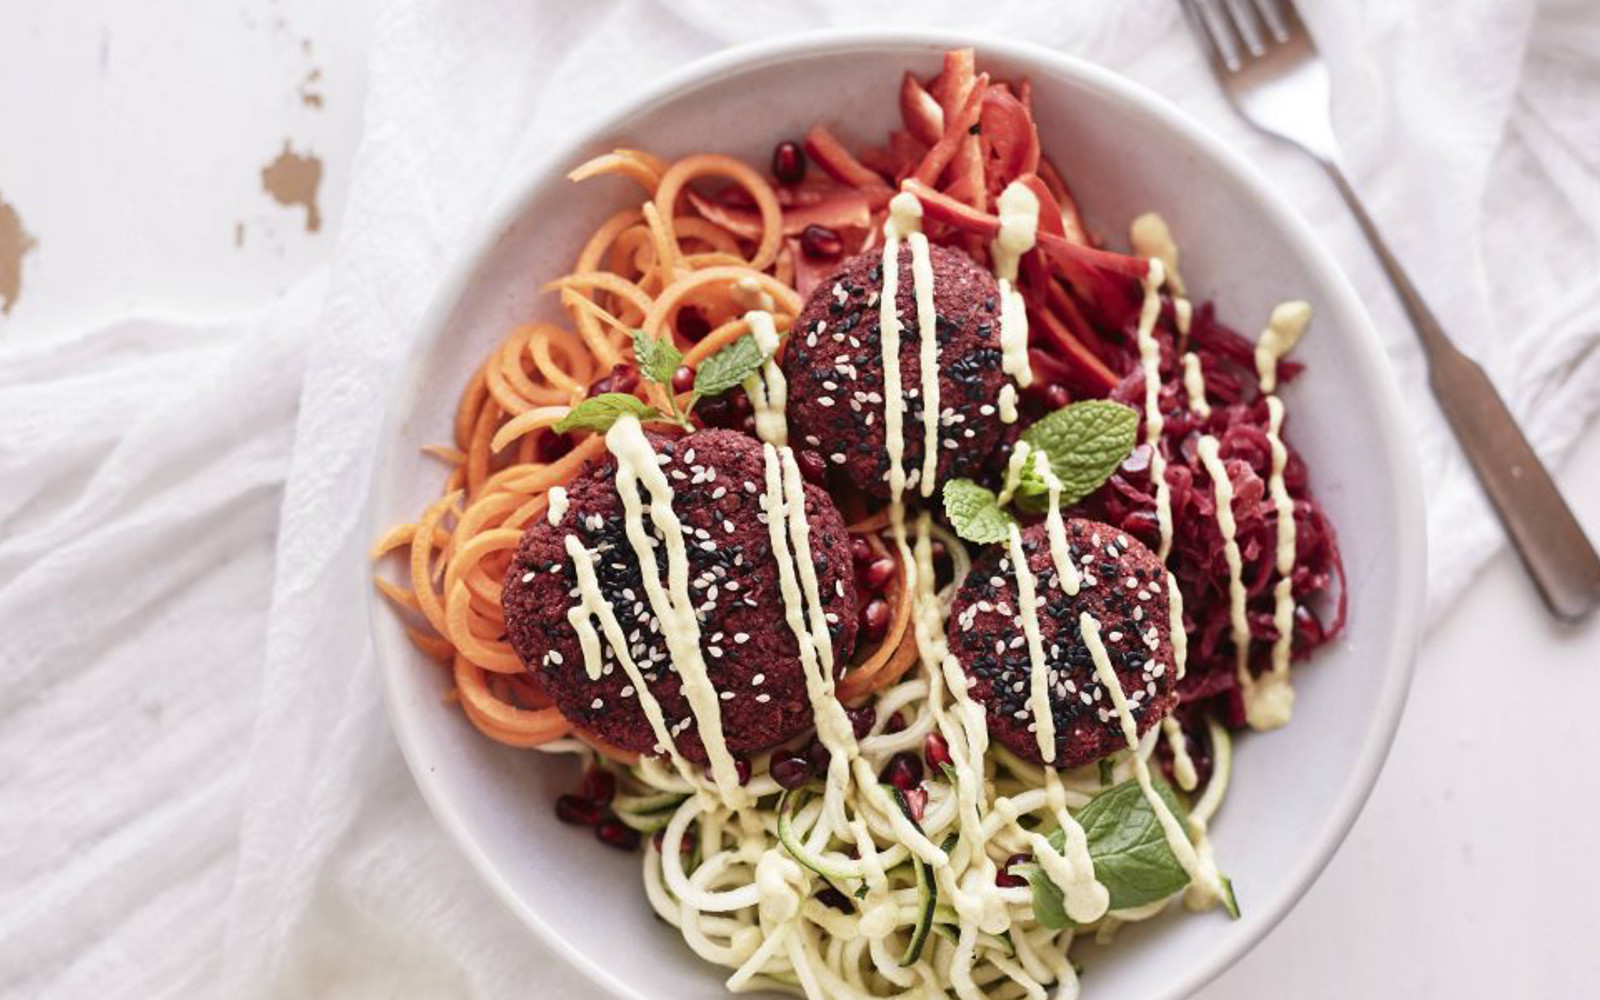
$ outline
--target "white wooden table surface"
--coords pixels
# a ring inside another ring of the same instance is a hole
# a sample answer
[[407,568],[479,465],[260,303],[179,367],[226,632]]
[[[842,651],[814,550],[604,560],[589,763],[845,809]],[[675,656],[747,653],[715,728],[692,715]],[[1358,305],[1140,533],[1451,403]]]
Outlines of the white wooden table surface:
[[[130,312],[224,313],[268,300],[331,256],[361,122],[365,48],[371,33],[372,0],[327,5],[304,0],[246,0],[231,4],[19,1],[0,5],[0,308],[0,339],[44,338]],[[1588,707],[1600,701],[1600,618],[1574,630],[1551,624],[1509,553],[1500,555],[1425,642],[1411,700],[1390,761],[1363,816],[1324,876],[1278,930],[1201,996],[1329,998],[1396,996],[1434,998],[1593,996],[1600,987],[1600,952],[1594,943],[1600,868],[1593,855],[1600,815],[1592,766],[1600,757],[1600,732]],[[1600,428],[1592,428],[1559,477],[1590,532],[1600,534]],[[8,271],[20,249],[19,289],[8,291]]]

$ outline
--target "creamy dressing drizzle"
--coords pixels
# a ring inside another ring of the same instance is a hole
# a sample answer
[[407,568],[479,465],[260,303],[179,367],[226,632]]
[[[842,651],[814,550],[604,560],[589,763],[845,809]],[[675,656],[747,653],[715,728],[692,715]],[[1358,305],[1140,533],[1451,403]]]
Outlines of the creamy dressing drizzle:
[[1130,241],[1133,251],[1137,256],[1159,259],[1163,265],[1167,284],[1176,298],[1186,296],[1185,285],[1179,271],[1180,251],[1163,217],[1154,212],[1147,212],[1137,217],[1130,225]]
[[[688,564],[681,523],[672,509],[673,490],[656,461],[656,455],[635,416],[623,415],[606,434],[606,445],[617,463],[616,486],[623,503],[625,529],[637,557],[649,605],[658,622],[683,693],[691,708],[719,795],[729,806],[739,807],[749,800],[740,785],[735,764],[723,737],[718,693],[709,678],[701,647],[699,626],[688,584]],[[654,540],[643,524],[640,483],[650,495],[649,510],[653,524],[662,535],[667,555],[668,584],[662,587]]]
[[601,678],[603,655],[600,639],[591,619],[598,618],[613,651],[633,687],[659,746],[668,753],[675,767],[684,778],[693,782],[693,767],[677,750],[659,703],[649,690],[643,675],[630,653],[624,632],[609,602],[605,599],[598,583],[593,554],[586,549],[574,534],[566,534],[564,547],[574,563],[581,603],[568,610],[568,620],[577,633],[583,650],[586,672],[592,682]]
[[1026,387],[1032,383],[1032,374],[1027,352],[1028,328],[1025,307],[1020,293],[1015,288],[1020,257],[1033,247],[1036,241],[1039,210],[1039,199],[1026,185],[1012,181],[996,200],[1000,227],[991,247],[994,270],[998,282],[1001,311],[1001,328],[1002,370],[1013,378],[1017,386]]
[[1160,313],[1159,290],[1165,278],[1164,266],[1158,257],[1150,257],[1149,270],[1143,281],[1144,298],[1136,334],[1145,391],[1145,442],[1151,449],[1150,476],[1155,488],[1156,511],[1160,538],[1157,556],[1164,564],[1171,549],[1173,529],[1169,486],[1166,480],[1166,461],[1160,447],[1164,418],[1159,407],[1160,379],[1160,346],[1154,335],[1154,327]]
[[[1056,757],[1054,717],[1049,698],[1049,681],[1037,620],[1033,581],[1015,524],[1010,529],[1011,559],[1017,563],[1018,598],[1031,661],[1029,706],[1033,714],[1044,768],[1045,789],[1049,805],[1065,835],[1063,849],[1059,854],[1036,832],[1029,837],[1042,868],[1062,891],[1068,916],[1084,924],[1102,917],[1109,906],[1109,891],[1096,880],[1083,829],[1069,812],[1059,773],[1050,765]],[[1067,597],[1077,596],[1082,581],[1072,560],[1060,508],[1062,485],[1043,452],[1033,454],[1033,471],[1045,482],[1048,493],[1046,532],[1058,586]]]
[[1296,551],[1296,527],[1293,514],[1293,501],[1288,492],[1284,477],[1288,451],[1281,436],[1284,411],[1282,402],[1275,394],[1265,398],[1268,409],[1268,436],[1272,459],[1268,490],[1276,508],[1277,520],[1276,570],[1280,576],[1274,587],[1274,627],[1277,633],[1271,652],[1271,670],[1259,678],[1254,698],[1246,701],[1247,719],[1254,729],[1271,729],[1285,724],[1291,719],[1294,695],[1289,679],[1295,605],[1292,580]]
[[1190,877],[1192,883],[1185,895],[1190,906],[1198,908],[1212,904],[1221,899],[1223,894],[1220,878],[1207,850],[1197,850],[1181,822],[1154,788],[1148,764],[1140,754],[1137,727],[1119,680],[1100,635],[1099,625],[1092,615],[1085,612],[1079,618],[1080,632],[1094,662],[1097,677],[1109,693],[1123,733],[1131,751],[1135,776],[1146,799],[1161,825],[1170,850]]
[[1232,506],[1234,494],[1231,481],[1219,454],[1219,442],[1212,435],[1203,435],[1198,442],[1198,453],[1213,483],[1217,522],[1223,539],[1224,557],[1229,570],[1230,634],[1235,646],[1236,674],[1247,705],[1252,695],[1254,680],[1248,665],[1250,635],[1246,610],[1247,593],[1242,581],[1242,561],[1236,537],[1237,525]]
[[1002,422],[1008,424],[1015,423],[1018,418],[1017,397],[1015,386],[1010,383],[1005,383],[1000,389],[997,398],[997,411]]
[[1017,584],[1019,616],[1030,659],[1030,691],[1028,706],[1034,718],[1034,730],[1041,757],[1047,765],[1056,758],[1056,742],[1053,716],[1050,705],[1048,671],[1037,614],[1035,580],[1027,562],[1028,557],[1023,548],[1020,529],[1015,522],[1009,526],[1008,544]]
[[1300,340],[1311,317],[1310,305],[1303,301],[1295,300],[1282,303],[1275,307],[1270,316],[1268,325],[1259,337],[1255,351],[1255,360],[1262,393],[1276,392],[1278,361],[1289,353]]
[[[836,832],[848,829],[842,799],[848,787],[850,762],[858,752],[849,718],[835,695],[834,655],[809,542],[809,526],[804,513],[804,486],[791,450],[764,445],[765,487],[760,506],[767,513],[770,543],[778,566],[780,591],[784,605],[786,622],[796,638],[818,736],[831,755],[825,793],[825,807]],[[809,602],[811,613],[808,621],[804,610]]]
[[569,503],[567,492],[562,486],[554,486],[547,493],[548,500],[547,521],[552,526],[559,526],[565,516]]
[[787,446],[787,423],[786,419],[787,383],[776,357],[779,339],[772,313],[767,309],[747,311],[744,318],[759,348],[766,359],[759,373],[753,373],[742,383],[752,404],[757,435],[763,442],[777,446]]
[[1205,381],[1200,358],[1192,352],[1186,352],[1182,357],[1184,372],[1184,383],[1189,402],[1190,409],[1201,417],[1210,417],[1211,407],[1205,395]]
[[1169,715],[1163,720],[1162,729],[1173,755],[1173,771],[1179,787],[1185,791],[1192,791],[1198,786],[1198,774],[1192,758],[1188,750],[1187,740],[1181,725],[1175,717]]
[[919,484],[923,497],[931,496],[935,486],[939,453],[938,433],[940,412],[939,357],[936,323],[937,316],[934,298],[934,278],[928,239],[920,232],[909,232],[906,239],[911,251],[914,297],[918,316],[919,360],[924,436],[923,461]]

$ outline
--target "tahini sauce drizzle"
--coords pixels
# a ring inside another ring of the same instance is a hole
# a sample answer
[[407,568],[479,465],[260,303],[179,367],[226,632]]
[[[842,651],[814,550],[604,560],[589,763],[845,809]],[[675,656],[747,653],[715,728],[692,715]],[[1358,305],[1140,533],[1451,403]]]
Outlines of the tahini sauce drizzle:
[[1249,724],[1258,730],[1275,728],[1286,724],[1292,716],[1294,694],[1289,678],[1295,604],[1292,580],[1296,551],[1296,530],[1292,502],[1284,477],[1288,451],[1282,439],[1283,403],[1275,393],[1278,360],[1298,343],[1311,317],[1309,304],[1293,300],[1276,306],[1256,346],[1256,363],[1269,414],[1267,435],[1271,452],[1271,467],[1267,490],[1275,506],[1277,518],[1276,570],[1279,578],[1274,587],[1274,627],[1277,634],[1271,653],[1271,669],[1259,678],[1253,690],[1246,690],[1245,705]]
[[1170,492],[1166,479],[1166,461],[1160,447],[1164,422],[1159,403],[1160,385],[1160,346],[1154,335],[1154,327],[1160,313],[1159,290],[1165,278],[1164,266],[1158,257],[1150,257],[1148,271],[1142,283],[1144,295],[1136,336],[1145,388],[1145,442],[1151,450],[1149,469],[1151,480],[1155,487],[1156,510],[1160,539],[1157,556],[1164,564],[1170,552],[1173,532]]
[[1155,790],[1147,761],[1138,753],[1139,743],[1137,726],[1116,673],[1100,635],[1099,623],[1086,611],[1079,618],[1080,632],[1089,651],[1099,680],[1110,696],[1124,736],[1130,748],[1135,776],[1145,797],[1162,828],[1170,850],[1192,880],[1186,894],[1186,902],[1193,908],[1204,908],[1223,898],[1221,879],[1210,859],[1210,851],[1191,842],[1182,823]]
[[569,505],[568,494],[563,486],[554,486],[547,493],[548,500],[547,521],[552,526],[558,526],[564,518]]
[[1220,457],[1218,440],[1210,435],[1203,435],[1198,442],[1197,450],[1203,464],[1212,481],[1218,526],[1223,540],[1223,554],[1229,570],[1228,588],[1230,612],[1230,634],[1235,646],[1236,672],[1241,690],[1247,705],[1252,695],[1255,680],[1249,669],[1250,634],[1246,610],[1247,595],[1242,578],[1242,560],[1236,538],[1237,524],[1232,508],[1234,494],[1231,480]]
[[659,703],[649,690],[643,675],[630,653],[626,636],[610,604],[603,596],[594,566],[594,555],[584,547],[575,534],[566,534],[565,547],[576,571],[580,602],[568,611],[568,620],[578,635],[584,656],[586,672],[591,681],[600,680],[604,654],[591,618],[598,618],[613,652],[633,687],[659,746],[666,751],[681,775],[692,782],[694,773],[692,766],[677,750]]
[[759,373],[753,373],[742,382],[752,405],[757,435],[765,443],[781,447],[787,445],[787,382],[776,357],[779,341],[774,318],[769,308],[748,311],[744,316],[752,335],[766,360]]
[[[606,444],[617,463],[616,486],[623,503],[625,531],[635,551],[649,605],[658,622],[708,758],[713,780],[723,801],[736,808],[749,799],[739,783],[735,763],[723,737],[718,693],[710,682],[700,643],[700,631],[688,584],[688,563],[681,523],[672,509],[673,490],[657,463],[655,453],[635,416],[623,415],[606,434]],[[649,509],[652,521],[663,536],[667,555],[668,584],[663,588],[653,539],[643,524],[640,483],[650,495]]]
[[995,273],[998,281],[1001,310],[1001,329],[1002,369],[1022,388],[1032,383],[1032,373],[1027,354],[1028,328],[1024,303],[1016,287],[1019,258],[1035,245],[1040,205],[1036,195],[1025,185],[1012,181],[996,200],[1000,227],[991,248]]
[[1279,304],[1271,313],[1267,327],[1259,337],[1255,351],[1255,360],[1262,393],[1276,392],[1278,361],[1290,352],[1300,339],[1311,318],[1311,308],[1305,301],[1294,300]]
[[[1063,892],[1066,913],[1076,922],[1087,923],[1102,917],[1109,906],[1109,891],[1096,879],[1083,828],[1067,810],[1064,789],[1055,767],[1044,767],[1046,797],[1064,835],[1063,850],[1058,853],[1037,833],[1029,837],[1042,868]],[[1069,599],[1079,592],[1082,580],[1073,562],[1060,508],[1062,485],[1052,469],[1045,453],[1033,454],[1033,470],[1047,486],[1046,533],[1059,588]],[[1042,757],[1048,766],[1055,758],[1055,729],[1048,691],[1049,680],[1040,645],[1037,657],[1032,659],[1030,708],[1033,713]],[[1034,603],[1024,595],[1021,574],[1027,570],[1026,563],[1019,563],[1018,590],[1026,634],[1029,619],[1033,621],[1032,632],[1038,632]],[[1021,549],[1017,528],[1011,527],[1013,561],[1026,558]],[[1030,657],[1035,657],[1035,639],[1028,637]]]

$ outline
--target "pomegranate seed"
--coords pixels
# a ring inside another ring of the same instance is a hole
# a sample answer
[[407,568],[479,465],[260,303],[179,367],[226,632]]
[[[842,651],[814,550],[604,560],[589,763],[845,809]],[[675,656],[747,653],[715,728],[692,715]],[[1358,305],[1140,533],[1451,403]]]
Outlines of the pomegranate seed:
[[693,387],[695,379],[695,370],[687,366],[679,366],[671,378],[671,387],[674,393],[682,393],[689,392]]
[[601,822],[596,829],[596,836],[603,843],[609,846],[623,850],[632,850],[637,846],[640,838],[638,832],[614,818]]
[[710,323],[696,306],[685,306],[676,313],[676,324],[677,331],[692,342],[697,342],[710,332]]
[[950,754],[947,742],[941,734],[936,731],[929,733],[925,740],[924,753],[930,772],[940,772],[944,766],[953,766],[953,760]]
[[831,766],[832,754],[820,740],[814,739],[807,747],[805,755],[814,773],[818,775],[825,775]]
[[889,622],[890,613],[888,604],[879,597],[869,602],[862,611],[860,622],[862,637],[869,641],[880,641],[886,633]]
[[[746,784],[751,776],[751,765],[747,759],[740,757],[734,757],[734,764],[737,780],[740,785]],[[713,776],[711,768],[708,764],[704,772],[709,779]]]
[[730,391],[727,396],[734,411],[742,415],[753,413],[753,407],[748,396],[742,388],[737,388]]
[[1063,408],[1071,403],[1071,394],[1065,387],[1059,384],[1051,384],[1045,388],[1043,395],[1047,406],[1052,410]]
[[913,821],[919,822],[922,820],[929,797],[926,789],[919,787],[902,792],[908,810]]
[[753,415],[747,415],[740,420],[738,429],[748,436],[754,437],[756,433],[756,424]]
[[921,782],[923,775],[923,766],[920,758],[913,754],[901,752],[895,755],[886,767],[881,778],[903,792],[911,790]]
[[810,780],[813,774],[812,763],[807,757],[795,755],[774,759],[769,768],[770,773],[776,782],[785,789],[792,789],[800,787]]
[[820,902],[845,914],[853,913],[855,909],[853,903],[841,892],[830,885],[816,892],[815,898]]
[[995,884],[1000,887],[1024,887],[1028,885],[1027,880],[1021,876],[1012,874],[1010,870],[1014,865],[1031,860],[1031,855],[1025,854],[1015,854],[1008,858],[1004,865],[996,872]]
[[816,224],[810,224],[801,232],[801,250],[807,257],[818,260],[830,260],[838,258],[842,254],[843,246],[840,236],[833,229]]
[[[686,831],[680,839],[680,854],[687,855],[692,853],[695,843],[695,837],[693,831]],[[652,843],[659,852],[664,844],[664,830],[658,830],[652,836]]]
[[555,809],[557,817],[563,822],[575,825],[594,826],[600,819],[600,806],[592,800],[574,795],[563,795],[556,800]]
[[806,157],[801,147],[795,142],[787,141],[778,144],[774,150],[772,160],[772,171],[775,179],[784,184],[797,184],[804,178],[807,167]]
[[862,574],[863,583],[874,593],[881,592],[895,575],[898,567],[892,558],[884,557],[874,560],[868,564]]
[[867,564],[875,559],[876,555],[865,538],[859,535],[852,535],[851,540],[851,548],[853,560],[859,565]]
[[847,716],[851,723],[856,740],[864,739],[870,732],[876,720],[875,710],[869,705],[864,705],[847,711]]
[[588,391],[590,397],[612,392],[629,393],[639,384],[639,373],[632,364],[619,364],[614,366],[611,372],[591,385]]
[[613,798],[615,791],[615,777],[610,771],[597,767],[591,767],[585,774],[578,793],[581,797],[600,805],[608,804]]
[[795,453],[796,462],[803,477],[809,482],[815,485],[822,486],[826,485],[826,468],[822,458],[813,450],[803,450]]
[[906,725],[906,720],[901,712],[897,711],[889,716],[885,721],[884,728],[884,733],[896,733],[905,729]]

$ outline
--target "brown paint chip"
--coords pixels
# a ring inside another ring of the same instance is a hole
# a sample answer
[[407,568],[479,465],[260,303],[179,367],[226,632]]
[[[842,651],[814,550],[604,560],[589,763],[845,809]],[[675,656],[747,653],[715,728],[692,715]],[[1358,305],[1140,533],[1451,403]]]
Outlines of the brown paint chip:
[[314,154],[295,154],[286,138],[281,154],[261,170],[262,188],[278,203],[287,207],[300,206],[306,209],[306,227],[308,232],[316,232],[320,229],[321,217],[317,199],[322,173],[322,162]]
[[22,285],[22,263],[25,255],[38,246],[37,242],[23,227],[21,219],[14,207],[0,198],[0,314],[9,314],[13,305],[20,298]]

